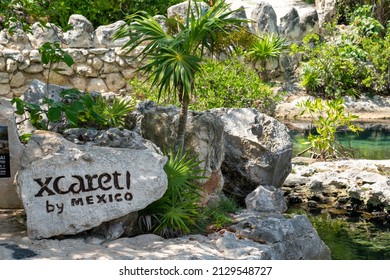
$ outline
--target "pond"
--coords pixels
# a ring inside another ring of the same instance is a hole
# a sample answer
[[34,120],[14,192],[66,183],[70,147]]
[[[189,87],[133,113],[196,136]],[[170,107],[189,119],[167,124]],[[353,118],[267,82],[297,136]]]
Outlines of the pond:
[[[387,124],[360,124],[364,129],[364,131],[358,134],[341,132],[337,136],[340,142],[346,147],[350,147],[354,152],[354,158],[367,159],[390,159],[390,126]],[[292,138],[293,146],[293,156],[297,156],[309,146],[302,144],[306,140],[310,130],[291,130],[290,134]],[[304,156],[309,156],[307,152]]]
[[317,215],[306,213],[300,209],[290,208],[286,213],[306,214],[321,238],[331,250],[331,256],[333,260],[390,260],[390,221],[382,221],[371,222],[361,217],[352,217],[332,216],[328,213],[324,213]]
[[[385,213],[383,217],[375,219],[361,215],[352,217],[348,216],[335,215],[325,212],[320,214],[306,213],[301,209],[289,209],[287,213],[303,213],[307,214],[311,222],[321,238],[331,250],[332,254],[332,259],[339,260],[390,260],[390,215]],[[353,149],[355,153],[355,158],[366,159],[390,159],[390,124],[360,124],[365,130],[358,135],[339,132],[338,137],[342,144]],[[297,155],[306,149],[308,145],[302,145],[302,142],[306,140],[309,130],[291,130],[291,134],[293,143],[293,156]]]

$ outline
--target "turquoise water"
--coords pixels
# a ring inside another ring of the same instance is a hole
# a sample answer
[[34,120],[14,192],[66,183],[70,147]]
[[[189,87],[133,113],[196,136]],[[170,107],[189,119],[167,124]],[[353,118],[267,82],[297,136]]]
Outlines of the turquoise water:
[[[386,129],[387,130],[382,130],[376,131],[372,129],[366,129],[358,135],[350,133],[346,135],[345,133],[338,133],[338,138],[342,145],[346,147],[350,147],[353,151],[353,158],[368,159],[390,159],[390,131]],[[291,133],[293,144],[293,156],[297,155],[308,147],[308,145],[303,145],[302,142],[306,141],[308,132],[302,132],[292,131]],[[304,156],[308,156],[308,153],[305,153]]]
[[331,250],[331,258],[334,260],[390,260],[390,223],[382,221],[372,222],[366,220],[360,217],[351,218],[339,216],[340,217],[333,217],[329,214],[325,213],[318,215],[314,215],[307,213],[300,209],[289,209],[286,213],[306,214],[316,230],[319,236]]

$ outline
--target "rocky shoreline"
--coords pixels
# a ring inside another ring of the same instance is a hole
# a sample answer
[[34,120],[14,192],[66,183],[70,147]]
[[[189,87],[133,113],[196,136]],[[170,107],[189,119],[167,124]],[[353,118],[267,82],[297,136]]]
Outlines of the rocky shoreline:
[[344,160],[328,162],[318,162],[312,161],[306,158],[294,158],[292,171],[285,181],[282,188],[284,192],[289,206],[297,206],[309,212],[316,213],[328,212],[333,214],[350,216],[363,215],[381,216],[386,219],[390,219],[390,216],[386,213],[390,208],[390,160]]

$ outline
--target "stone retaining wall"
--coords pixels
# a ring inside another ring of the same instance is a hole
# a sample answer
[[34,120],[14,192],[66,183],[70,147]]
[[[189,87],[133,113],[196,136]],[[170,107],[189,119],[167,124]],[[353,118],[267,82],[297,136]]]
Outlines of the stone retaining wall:
[[71,31],[63,32],[54,25],[48,25],[48,29],[40,27],[38,23],[32,25],[31,33],[25,33],[18,29],[12,36],[5,30],[0,31],[0,97],[10,98],[22,95],[28,86],[31,80],[36,79],[47,81],[50,66],[41,64],[41,56],[38,49],[45,42],[60,42],[63,49],[73,57],[75,63],[69,68],[64,62],[52,66],[53,69],[58,67],[64,69],[59,73],[50,71],[49,83],[73,87],[90,92],[97,91],[121,93],[128,90],[127,80],[133,77],[138,63],[131,58],[134,53],[126,55],[126,51],[121,48],[125,41],[111,41],[110,37],[120,25],[125,23],[120,21],[110,25],[100,27],[94,30],[91,23],[84,17],[79,15],[72,15],[68,21],[73,27]]
[[[128,39],[112,41],[111,37],[119,27],[123,25],[125,21],[119,21],[109,25],[99,27],[95,29],[86,17],[79,15],[71,15],[68,23],[74,28],[65,32],[53,24],[48,24],[45,29],[38,23],[32,24],[29,34],[17,29],[12,35],[5,30],[0,30],[0,97],[10,98],[23,95],[31,80],[36,79],[58,85],[73,87],[86,91],[125,93],[130,90],[127,80],[133,78],[139,62],[132,59],[136,53],[128,54],[122,48]],[[304,35],[312,31],[318,31],[318,17],[316,11],[300,17],[294,7],[280,20],[280,26],[277,26],[277,18],[269,16],[276,14],[269,4],[259,3],[249,17],[255,24],[251,27],[255,33],[270,32],[276,32],[292,41],[301,40]],[[46,42],[59,42],[64,50],[72,56],[75,62],[70,68],[64,62],[51,67],[64,69],[59,73],[51,71],[48,80],[49,66],[41,64],[41,56],[38,50]],[[267,70],[274,73],[269,76],[274,77],[286,71],[292,71],[297,60],[285,55],[278,60],[267,62]],[[181,14],[186,2],[168,8],[168,14]],[[269,30],[269,26],[275,26],[274,30]],[[243,13],[240,17],[248,17]],[[159,20],[163,16],[157,16]]]

